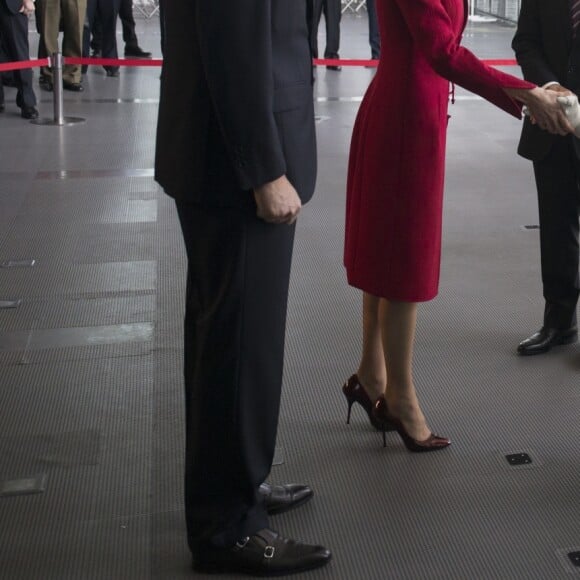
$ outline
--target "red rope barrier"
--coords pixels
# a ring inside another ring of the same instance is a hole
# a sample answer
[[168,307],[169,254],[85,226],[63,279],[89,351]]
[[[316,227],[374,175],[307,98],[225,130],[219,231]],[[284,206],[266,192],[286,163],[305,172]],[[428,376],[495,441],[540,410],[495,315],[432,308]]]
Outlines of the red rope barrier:
[[[371,59],[314,59],[314,65],[319,66],[357,66],[374,67],[378,66],[379,60]],[[514,59],[483,59],[482,62],[490,66],[516,66],[518,62]]]
[[[64,57],[62,61],[66,64],[87,65],[116,66],[147,67],[161,66],[164,60],[160,59],[122,59],[100,58],[84,58]],[[314,66],[336,66],[359,67],[374,67],[378,66],[379,61],[374,59],[313,59]],[[43,59],[13,62],[0,64],[0,72],[45,66],[50,66],[50,59]],[[512,59],[485,59],[481,61],[490,66],[517,66],[516,60]]]
[[64,57],[63,61],[66,64],[89,65],[114,66],[161,66],[163,61],[160,59],[122,59],[83,57],[85,58],[69,57]]
[[46,59],[31,60],[11,62],[7,63],[0,63],[0,72],[38,67],[45,66],[50,66],[50,61],[47,57]]

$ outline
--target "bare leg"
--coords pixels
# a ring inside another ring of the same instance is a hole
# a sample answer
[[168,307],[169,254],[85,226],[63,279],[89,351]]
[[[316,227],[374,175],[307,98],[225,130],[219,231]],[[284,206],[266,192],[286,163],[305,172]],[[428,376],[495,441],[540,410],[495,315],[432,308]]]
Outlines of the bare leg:
[[382,340],[388,380],[386,394],[387,405],[391,414],[400,419],[407,431],[414,439],[421,441],[427,439],[431,433],[419,405],[414,386],[412,372],[413,350],[417,313],[417,304],[409,302],[393,302],[381,299],[379,309],[379,316],[382,332]]
[[364,293],[363,298],[363,343],[361,360],[357,373],[360,382],[373,402],[384,394],[387,382],[387,374],[382,339],[381,325],[379,316],[380,298]]

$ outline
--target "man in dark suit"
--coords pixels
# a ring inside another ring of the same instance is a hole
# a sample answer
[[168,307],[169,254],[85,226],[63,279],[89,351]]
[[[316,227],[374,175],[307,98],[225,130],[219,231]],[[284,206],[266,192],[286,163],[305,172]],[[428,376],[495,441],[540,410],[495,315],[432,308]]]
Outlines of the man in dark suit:
[[[518,153],[533,162],[539,205],[542,284],[545,306],[543,325],[539,331],[520,343],[517,350],[522,356],[548,352],[553,346],[575,342],[578,336],[576,310],[580,286],[579,279],[580,141],[572,135],[560,136],[543,131],[526,119],[524,124]],[[580,27],[577,34],[574,29],[580,25],[580,5],[576,5],[573,16],[571,0],[523,0],[516,33],[512,45],[525,78],[539,85],[564,94],[580,93]]]
[[[34,3],[30,0],[0,0],[0,35],[6,55],[10,61],[24,61],[29,60],[28,23],[29,15],[34,14]],[[21,111],[21,116],[25,119],[35,119],[39,116],[36,107],[36,99],[32,85],[32,69],[21,69],[13,72],[13,77],[17,90],[16,102]],[[4,93],[2,84],[0,81],[0,112],[4,111]]]
[[280,575],[321,566],[331,559],[327,549],[286,539],[270,529],[267,514],[293,508],[310,498],[312,491],[303,485],[272,486],[263,483],[270,472],[275,446],[280,399],[287,300],[295,221],[302,204],[311,197],[315,185],[316,161],[312,87],[312,69],[307,26],[307,0],[175,0],[164,4],[165,38],[156,152],[156,179],[175,200],[188,256],[185,326],[186,445],[185,506],[189,544],[197,571]]
[[[324,13],[326,33],[326,45],[324,55],[325,59],[339,59],[340,31],[341,9],[341,0],[312,0],[313,6],[312,20],[310,30],[310,41],[313,58],[318,58],[318,29],[322,13]],[[327,69],[338,71],[342,68],[337,65],[327,65]]]

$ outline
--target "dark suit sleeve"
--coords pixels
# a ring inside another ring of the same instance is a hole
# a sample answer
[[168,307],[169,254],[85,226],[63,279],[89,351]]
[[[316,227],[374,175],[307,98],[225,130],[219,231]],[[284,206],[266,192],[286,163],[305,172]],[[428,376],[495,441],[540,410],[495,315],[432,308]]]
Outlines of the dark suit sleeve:
[[[549,82],[558,81],[557,76],[547,63],[542,47],[543,45],[542,39],[541,24],[537,0],[523,0],[519,17],[516,33],[512,42],[512,47],[525,78],[541,86]],[[563,35],[567,31],[562,31]]]
[[197,3],[200,47],[202,62],[212,101],[229,155],[241,188],[248,190],[278,178],[287,170],[273,111],[272,33],[271,0],[204,0]]

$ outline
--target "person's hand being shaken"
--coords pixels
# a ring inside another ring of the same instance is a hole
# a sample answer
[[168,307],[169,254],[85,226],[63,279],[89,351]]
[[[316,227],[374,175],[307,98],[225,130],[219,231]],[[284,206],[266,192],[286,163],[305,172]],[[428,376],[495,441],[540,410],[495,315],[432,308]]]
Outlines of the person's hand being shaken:
[[258,217],[269,223],[278,224],[291,224],[295,222],[301,209],[301,201],[296,190],[284,175],[279,178],[254,189],[254,195],[257,206],[257,213]]

